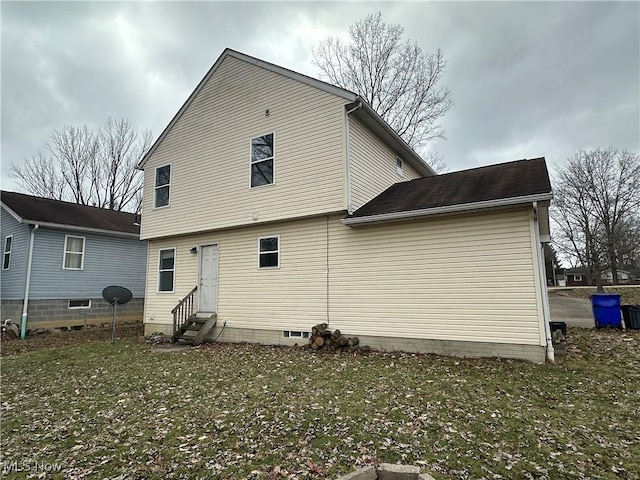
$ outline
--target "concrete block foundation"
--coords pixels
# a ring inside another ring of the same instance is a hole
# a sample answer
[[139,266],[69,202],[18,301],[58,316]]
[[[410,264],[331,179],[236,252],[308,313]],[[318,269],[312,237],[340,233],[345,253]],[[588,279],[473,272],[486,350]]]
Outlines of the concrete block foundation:
[[[28,321],[27,330],[63,328],[81,327],[108,324],[112,323],[113,307],[102,298],[91,298],[89,308],[69,308],[69,299],[51,299],[29,300],[27,314]],[[117,306],[117,322],[120,324],[141,322],[143,318],[144,298],[134,298],[128,304]],[[0,317],[3,323],[6,319],[11,319],[13,323],[21,324],[23,300],[1,300],[0,305]]]
[[[401,351],[411,353],[431,353],[448,356],[469,357],[498,357],[527,360],[537,363],[545,363],[545,347],[537,345],[524,345],[518,344],[425,339],[385,337],[358,335],[361,345],[368,345],[375,350],[384,351]],[[204,341],[213,341],[237,343],[242,342],[255,343],[267,345],[306,345],[309,340],[297,338],[284,338],[280,330],[251,329],[227,327],[223,330],[220,321]],[[160,332],[172,335],[172,325],[168,324],[145,323],[145,335]]]

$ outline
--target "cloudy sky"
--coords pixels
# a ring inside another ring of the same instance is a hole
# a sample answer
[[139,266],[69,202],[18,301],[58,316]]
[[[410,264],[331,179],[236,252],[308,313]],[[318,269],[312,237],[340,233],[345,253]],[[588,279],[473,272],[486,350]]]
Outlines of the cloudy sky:
[[311,47],[328,35],[344,35],[350,23],[380,9],[384,21],[404,25],[406,37],[417,42],[428,53],[442,48],[449,65],[442,81],[453,93],[454,106],[442,121],[448,139],[434,144],[451,170],[545,155],[552,169],[580,149],[614,146],[640,152],[640,2],[587,2],[407,2],[403,3],[237,2],[1,2],[1,84],[2,188],[11,190],[17,187],[9,175],[10,165],[36,153],[54,129],[71,124],[98,128],[108,116],[128,118],[137,129],[149,128],[157,137],[226,46],[312,76],[319,76],[312,62]]

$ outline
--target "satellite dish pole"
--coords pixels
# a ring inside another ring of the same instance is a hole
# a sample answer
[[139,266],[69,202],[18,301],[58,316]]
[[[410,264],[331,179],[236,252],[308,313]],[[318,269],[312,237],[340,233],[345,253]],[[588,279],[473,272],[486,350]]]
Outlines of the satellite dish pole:
[[104,299],[113,306],[112,333],[112,343],[116,342],[115,341],[116,319],[117,304],[123,305],[129,302],[132,298],[132,292],[126,288],[118,286],[109,286],[104,289],[102,293]]

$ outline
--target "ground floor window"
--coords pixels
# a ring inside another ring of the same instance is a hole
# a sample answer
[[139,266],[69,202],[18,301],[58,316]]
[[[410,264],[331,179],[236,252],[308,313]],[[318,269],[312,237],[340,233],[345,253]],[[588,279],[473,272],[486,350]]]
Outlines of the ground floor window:
[[273,236],[271,237],[261,237],[259,240],[259,268],[279,268],[279,236]]
[[174,292],[175,258],[175,248],[171,248],[169,249],[163,249],[159,251],[158,278],[158,292]]
[[5,238],[4,250],[3,259],[3,270],[6,270],[10,268],[11,253],[13,236],[11,235],[6,237]]
[[83,270],[85,242],[85,237],[82,237],[70,235],[66,235],[65,240],[64,251],[63,268],[67,270]]

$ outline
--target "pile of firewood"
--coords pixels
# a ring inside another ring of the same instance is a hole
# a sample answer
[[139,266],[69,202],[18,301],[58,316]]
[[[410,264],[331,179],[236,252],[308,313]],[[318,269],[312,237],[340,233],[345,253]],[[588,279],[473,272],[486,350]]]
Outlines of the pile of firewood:
[[358,337],[346,337],[338,330],[333,331],[328,328],[328,324],[323,323],[314,326],[312,329],[312,334],[309,340],[309,347],[314,350],[321,351],[342,351],[356,353],[365,353],[371,350],[370,346],[360,344]]

